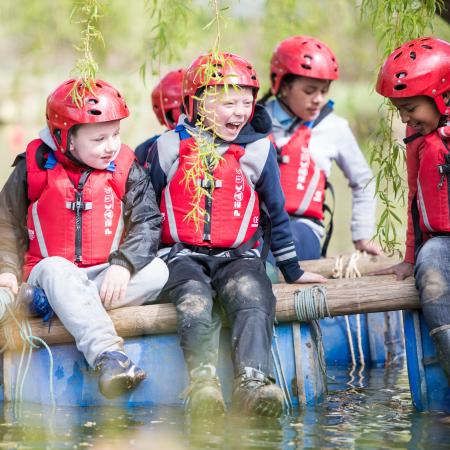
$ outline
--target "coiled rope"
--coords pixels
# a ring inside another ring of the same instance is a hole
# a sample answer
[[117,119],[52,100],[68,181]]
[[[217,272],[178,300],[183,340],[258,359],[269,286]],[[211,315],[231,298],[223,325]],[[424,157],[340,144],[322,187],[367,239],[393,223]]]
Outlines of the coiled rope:
[[318,320],[327,317],[332,317],[329,308],[327,300],[327,289],[323,286],[315,285],[311,287],[300,289],[294,292],[294,306],[298,322],[309,322],[314,332],[316,343],[319,364],[323,377],[334,379],[333,377],[329,377],[326,372],[326,366],[324,350],[323,351],[322,334]]
[[327,292],[325,286],[315,285],[313,287],[300,289],[294,292],[294,306],[298,322],[309,322],[313,320],[318,320],[327,317],[331,317],[327,300]]

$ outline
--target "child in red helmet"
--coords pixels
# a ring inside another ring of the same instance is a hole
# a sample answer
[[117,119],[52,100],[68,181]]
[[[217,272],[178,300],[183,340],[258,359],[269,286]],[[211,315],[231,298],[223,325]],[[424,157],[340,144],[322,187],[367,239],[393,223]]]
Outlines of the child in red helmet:
[[398,110],[403,123],[407,123],[406,154],[409,193],[408,198],[408,222],[405,257],[403,262],[374,274],[395,273],[398,279],[405,279],[414,273],[424,317],[437,348],[439,360],[450,383],[450,182],[450,43],[439,39],[424,37],[407,42],[393,52],[386,60],[379,73],[376,91],[389,99]]
[[[326,281],[319,275],[303,272],[299,266],[279,181],[275,150],[267,137],[271,128],[270,119],[262,107],[254,105],[259,86],[256,73],[251,63],[234,54],[225,53],[218,56],[206,55],[198,57],[187,70],[183,82],[183,104],[186,115],[181,116],[177,127],[161,136],[153,146],[150,174],[164,216],[161,254],[168,261],[169,279],[161,295],[176,304],[178,318],[178,330],[191,381],[187,396],[187,408],[194,414],[211,414],[222,412],[225,407],[216,374],[217,345],[211,337],[213,305],[215,301],[222,305],[231,323],[233,364],[236,379],[232,403],[239,411],[276,417],[282,413],[283,397],[280,388],[274,384],[270,353],[276,301],[257,244],[260,237],[259,226],[265,209],[271,221],[271,249],[286,280],[291,283],[316,282]],[[215,152],[202,162],[204,170],[186,181],[185,175],[194,168],[205,141],[215,145]],[[187,218],[193,207],[193,193],[198,187],[203,188],[199,204],[204,206],[198,224]],[[214,156],[222,156],[217,163],[210,162]]]
[[[271,90],[262,100],[273,122],[273,138],[278,151],[282,186],[286,199],[286,209],[291,219],[291,227],[300,260],[317,259],[321,256],[321,240],[326,233],[323,225],[325,193],[332,164],[334,160],[349,181],[353,197],[351,230],[355,248],[373,254],[380,254],[380,248],[370,240],[373,235],[375,215],[374,185],[371,181],[372,173],[346,121],[333,112],[333,101],[327,101],[329,87],[332,81],[338,79],[338,63],[332,51],[320,40],[307,36],[292,36],[279,43],[273,54],[271,62]],[[322,255],[326,253],[329,236],[323,244]],[[266,101],[273,95],[273,99]]]
[[[155,114],[160,124],[170,130],[175,128],[181,113],[182,93],[182,82],[185,69],[179,69],[171,71],[165,75],[153,90],[151,95],[152,107]],[[144,167],[148,167],[148,162],[150,158],[149,153],[149,149],[160,135],[155,135],[142,143],[136,147],[135,152],[137,158],[140,164]]]
[[48,127],[41,132],[39,138],[29,143],[25,152],[16,159],[13,171],[0,194],[0,285],[17,293],[19,279],[43,289],[51,307],[74,338],[78,349],[83,353],[89,365],[99,371],[99,388],[103,395],[112,398],[136,387],[146,376],[145,372],[134,364],[123,351],[123,341],[117,334],[106,310],[128,305],[140,305],[155,299],[169,276],[164,261],[155,257],[159,242],[161,218],[152,187],[144,170],[139,166],[131,149],[120,142],[120,121],[130,115],[125,100],[113,86],[101,80],[93,81],[90,90],[78,83],[79,106],[72,101],[71,91],[77,81],[72,79],[61,84],[47,99],[46,119]]

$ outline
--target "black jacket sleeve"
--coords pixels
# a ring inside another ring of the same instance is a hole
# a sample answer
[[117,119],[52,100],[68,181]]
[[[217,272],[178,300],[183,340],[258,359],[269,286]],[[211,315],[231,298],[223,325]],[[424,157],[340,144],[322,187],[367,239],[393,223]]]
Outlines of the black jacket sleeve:
[[28,207],[28,198],[26,176],[26,165],[25,158],[20,158],[0,193],[0,273],[9,272],[15,274],[19,280],[21,279],[23,262],[24,255],[28,247],[28,236],[26,222]]
[[124,200],[125,238],[118,250],[110,254],[109,261],[112,264],[117,264],[128,268],[132,274],[138,271],[153,260],[157,252],[160,240],[162,217],[155,199],[155,195],[151,181],[146,171],[136,161],[132,166],[129,172]]

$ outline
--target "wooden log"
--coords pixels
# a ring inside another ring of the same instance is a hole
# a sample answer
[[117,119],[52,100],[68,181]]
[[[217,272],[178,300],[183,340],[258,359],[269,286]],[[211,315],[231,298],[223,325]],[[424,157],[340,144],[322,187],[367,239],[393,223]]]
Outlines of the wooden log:
[[[412,278],[398,282],[393,275],[386,276],[331,280],[325,285],[327,292],[327,300],[330,313],[332,317],[357,313],[365,313],[420,308],[418,294]],[[281,322],[296,320],[294,300],[294,292],[307,285],[298,285],[278,284],[273,286],[273,290],[277,298],[277,319]]]
[[[395,280],[395,276],[383,276],[381,277],[365,277],[357,279],[349,279],[331,280],[325,285],[327,292],[327,299],[331,315],[336,316],[348,314],[419,308],[418,295],[412,278],[400,282]],[[172,304],[162,304],[133,307],[128,307],[110,311],[109,313],[119,335],[123,337],[130,337],[151,334],[171,333],[176,331],[177,322],[175,309]],[[272,286],[277,299],[276,315],[279,322],[287,322],[297,320],[294,303],[294,294],[297,290],[311,287],[307,285],[295,285],[280,284]],[[33,335],[42,338],[49,344],[53,344],[73,342],[73,338],[65,329],[57,318],[52,321],[50,332],[47,323],[43,323],[42,319],[30,319]],[[21,340],[16,326],[13,322],[9,328],[16,346],[20,346]],[[5,343],[4,337],[0,336],[0,346]]]
[[[395,257],[389,257],[385,255],[377,256],[369,255],[366,253],[361,253],[357,261],[356,265],[360,273],[364,276],[371,272],[397,264],[400,260]],[[323,259],[313,260],[301,261],[301,266],[303,270],[320,274],[328,278],[333,277],[333,272],[336,262],[336,258],[334,257],[321,258]],[[343,254],[343,264],[344,272],[352,254]],[[279,275],[280,282],[285,282],[281,274]]]

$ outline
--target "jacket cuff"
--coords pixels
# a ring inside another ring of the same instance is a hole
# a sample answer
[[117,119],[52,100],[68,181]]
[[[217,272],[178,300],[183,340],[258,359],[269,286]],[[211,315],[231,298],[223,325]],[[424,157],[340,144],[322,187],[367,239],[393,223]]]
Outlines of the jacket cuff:
[[7,265],[3,265],[1,266],[0,267],[0,274],[6,273],[10,273],[15,275],[18,280],[19,283],[21,279],[21,274],[14,268],[11,266]]
[[118,265],[124,267],[129,270],[130,274],[133,275],[135,271],[133,266],[126,260],[116,255],[114,256],[110,256],[108,260],[111,265]]
[[304,272],[299,265],[298,260],[291,260],[278,265],[278,266],[282,273],[284,278],[287,283],[291,284],[298,280],[302,276]]

